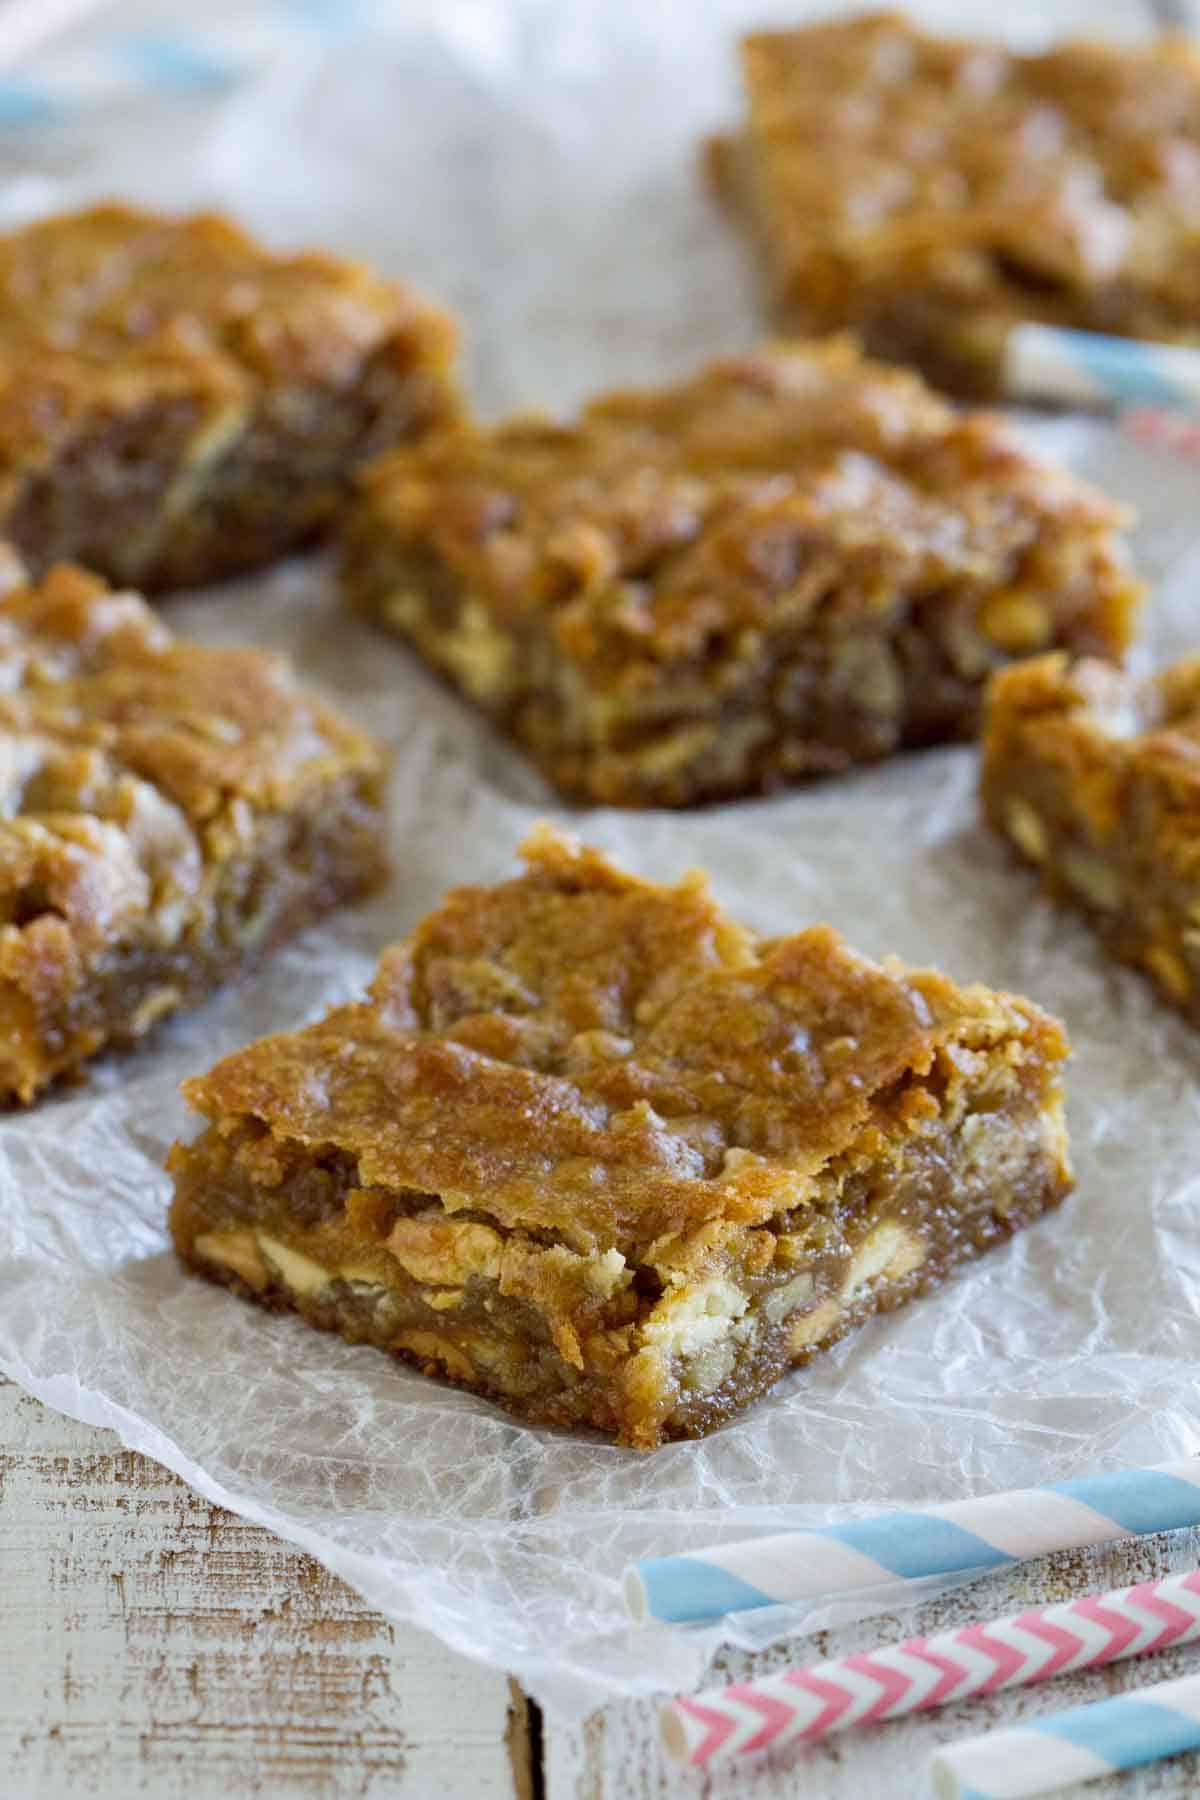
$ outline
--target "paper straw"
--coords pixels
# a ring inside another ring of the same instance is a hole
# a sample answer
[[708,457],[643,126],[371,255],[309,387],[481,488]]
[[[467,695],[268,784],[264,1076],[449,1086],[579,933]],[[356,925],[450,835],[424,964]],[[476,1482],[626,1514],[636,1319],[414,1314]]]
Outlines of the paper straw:
[[854,1726],[876,1723],[1008,1687],[1035,1683],[1068,1672],[1200,1639],[1200,1570],[1102,1594],[1039,1607],[990,1623],[981,1623],[836,1660],[829,1660],[667,1703],[661,1714],[662,1735],[669,1751],[691,1765],[709,1767],[772,1748],[815,1741]]
[[871,1518],[730,1544],[683,1555],[638,1561],[626,1571],[623,1591],[633,1619],[680,1623],[709,1621],[730,1613],[860,1590],[905,1585],[969,1571],[985,1571],[1054,1551],[1200,1524],[1200,1460],[1190,1460],[1081,1478],[913,1511],[888,1512]]
[[364,29],[394,24],[395,14],[387,0],[268,0],[248,12],[143,28],[91,33],[88,41],[74,47],[68,38],[12,68],[0,41],[0,127],[66,123],[99,107],[226,88],[289,56],[325,48]]
[[1200,412],[1193,415],[1146,407],[1128,409],[1120,417],[1120,424],[1126,434],[1140,442],[1172,454],[1200,459]]
[[1023,1800],[1070,1784],[1089,1781],[1200,1747],[1200,1674],[1142,1688],[1127,1695],[1070,1709],[1014,1728],[981,1735],[935,1752],[929,1769],[936,1800]]
[[1014,400],[1050,401],[1114,411],[1137,407],[1200,415],[1200,350],[1027,323],[1011,330],[1006,345],[1005,392]]

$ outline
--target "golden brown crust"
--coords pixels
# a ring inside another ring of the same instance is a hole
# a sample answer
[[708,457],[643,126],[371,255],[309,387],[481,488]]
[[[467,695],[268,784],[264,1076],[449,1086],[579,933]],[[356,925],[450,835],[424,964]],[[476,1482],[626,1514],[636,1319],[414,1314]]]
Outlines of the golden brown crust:
[[[448,378],[455,338],[449,322],[400,284],[382,280],[360,265],[316,253],[271,254],[225,218],[204,214],[175,219],[115,204],[45,220],[0,238],[0,521],[38,571],[63,556],[86,560],[117,578],[160,587],[221,573],[324,522],[353,463],[458,410]],[[105,517],[122,512],[119,535]]]
[[254,1116],[289,1139],[335,1143],[357,1161],[362,1185],[436,1192],[450,1208],[481,1207],[504,1225],[554,1230],[576,1250],[618,1247],[625,1253],[717,1218],[755,1224],[799,1202],[804,1180],[854,1139],[879,1092],[910,1073],[922,1075],[967,1018],[986,1042],[1031,1032],[1062,1053],[1056,1027],[1026,1004],[979,988],[961,990],[938,972],[883,969],[850,951],[827,925],[769,943],[732,924],[698,875],[671,890],[643,882],[545,828],[526,845],[527,874],[494,889],[458,889],[408,940],[385,953],[368,1001],[338,1009],[318,1025],[252,1045],[184,1086],[189,1101],[211,1117]]
[[864,359],[846,339],[817,344],[777,344],[715,363],[674,386],[597,398],[570,427],[521,418],[491,429],[466,425],[384,458],[367,470],[345,537],[344,582],[351,603],[399,631],[494,716],[571,796],[623,804],[686,804],[843,767],[910,744],[970,734],[985,672],[1013,655],[1059,643],[1104,656],[1123,652],[1139,595],[1117,535],[1122,510],[1092,488],[1024,453],[994,417],[958,415],[913,376]]
[[1073,663],[1063,656],[1042,657],[997,678],[989,696],[982,783],[987,818],[1038,869],[1048,892],[1084,911],[1112,954],[1148,972],[1165,999],[1200,1024],[1200,655],[1190,655],[1144,681],[1089,660]]
[[1059,1026],[1024,1000],[854,955],[828,926],[766,941],[730,921],[696,873],[670,889],[636,879],[545,827],[525,845],[526,873],[491,889],[459,889],[403,943],[385,953],[368,998],[300,1031],[250,1045],[183,1089],[212,1125],[194,1144],[175,1146],[172,1234],[188,1266],[476,1387],[534,1419],[597,1426],[642,1446],[709,1428],[873,1310],[897,1304],[1060,1199],[1069,1184],[1057,1070],[1067,1048]]
[[824,330],[852,325],[878,353],[916,362],[936,381],[973,397],[999,393],[1004,338],[1012,323],[1029,319],[1155,339],[1200,339],[1200,59],[1191,43],[1166,37],[1143,47],[1068,42],[1040,54],[1019,55],[994,44],[933,37],[897,13],[871,13],[857,19],[747,36],[741,49],[749,112],[744,137],[709,154],[709,167],[723,195],[745,212],[760,242],[779,319],[791,329]]
[[0,1067],[0,1096],[28,1100],[53,1075],[75,1066],[107,1040],[133,1037],[336,899],[351,897],[379,876],[382,756],[366,737],[297,685],[283,661],[253,650],[208,648],[177,640],[136,596],[112,592],[84,571],[63,565],[38,585],[16,585],[0,599],[0,1009],[7,1031]]

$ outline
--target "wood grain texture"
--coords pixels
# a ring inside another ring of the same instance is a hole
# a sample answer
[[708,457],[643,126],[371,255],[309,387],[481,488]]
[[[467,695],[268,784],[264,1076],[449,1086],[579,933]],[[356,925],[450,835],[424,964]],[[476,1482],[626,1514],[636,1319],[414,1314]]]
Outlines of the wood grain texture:
[[0,1389],[0,1792],[6,1800],[126,1800],[135,1795],[161,1800],[412,1800],[469,1795],[472,1800],[529,1800],[530,1778],[525,1704],[503,1675],[466,1662],[423,1634],[391,1625],[309,1557],[195,1495],[171,1473],[121,1446],[113,1434],[73,1423],[3,1383]]
[[[1199,1644],[948,1707],[878,1728],[846,1732],[822,1745],[745,1763],[741,1768],[709,1776],[679,1766],[659,1746],[657,1706],[644,1704],[605,1709],[576,1730],[547,1726],[545,1761],[546,1793],[554,1800],[764,1800],[926,1800],[928,1758],[939,1744],[1200,1670]],[[753,1657],[732,1652],[714,1673],[713,1684],[742,1679],[793,1663],[868,1650],[918,1632],[929,1634],[1042,1604],[1193,1568],[1200,1564],[1200,1531],[1186,1531],[1085,1551],[1065,1552],[961,1588],[924,1607],[912,1626],[884,1616]],[[1192,1754],[1068,1792],[1092,1800],[1181,1800],[1200,1794],[1200,1754]]]

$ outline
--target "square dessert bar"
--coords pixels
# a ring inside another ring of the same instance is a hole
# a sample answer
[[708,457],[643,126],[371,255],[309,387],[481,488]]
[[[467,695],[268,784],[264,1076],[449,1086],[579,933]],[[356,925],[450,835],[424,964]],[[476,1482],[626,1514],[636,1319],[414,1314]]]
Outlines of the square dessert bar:
[[850,326],[875,353],[914,364],[946,389],[977,399],[1002,392],[1005,342],[1011,326],[1029,320],[1142,338],[1200,343],[1200,52],[1181,39],[1162,38],[1144,47],[1069,42],[1040,54],[1018,55],[997,45],[931,37],[894,12],[796,29],[753,33],[741,46],[748,114],[742,135],[712,145],[709,172],[758,242],[776,318],[789,331],[819,331]]
[[353,464],[457,413],[449,372],[455,340],[450,322],[403,287],[330,255],[274,255],[219,216],[169,218],[112,205],[42,221],[0,238],[0,533],[12,540],[37,574],[59,559],[79,560],[116,581],[149,590],[207,581],[268,561],[326,527],[345,494]]
[[1163,996],[1200,1026],[1200,655],[1191,655],[1148,678],[1138,679],[1098,662],[1054,655],[1033,660],[998,677],[988,697],[982,789],[986,817],[1039,872],[1048,893],[1083,910],[1111,954],[1148,972]]
[[370,740],[297,685],[280,660],[254,650],[205,648],[175,639],[142,602],[66,565],[35,587],[7,560],[0,616],[0,1102],[29,1101],[54,1077],[77,1069],[102,1047],[140,1040],[161,1017],[193,1002],[286,936],[381,880],[384,758]]
[[406,638],[514,738],[568,798],[621,805],[681,805],[750,793],[918,745],[974,734],[984,677],[1010,657],[1056,646],[1113,657],[1125,648],[1138,595],[1117,530],[1124,516],[1107,498],[1021,450],[995,418],[959,416],[912,375],[863,359],[847,340],[776,346],[715,363],[676,385],[596,398],[570,426],[521,417],[490,429],[464,424],[383,458],[363,473],[361,499],[345,525],[343,579],[349,603]]
[[525,846],[526,873],[497,887],[460,889],[383,959],[368,997],[302,1030],[256,1043],[184,1086],[189,1101],[211,1121],[195,1141],[172,1149],[174,1242],[186,1265],[268,1306],[296,1309],[311,1323],[381,1347],[543,1424],[597,1428],[639,1448],[708,1431],[872,1313],[897,1306],[1060,1201],[1070,1184],[1060,1093],[1061,1027],[1025,1000],[855,954],[825,925],[767,941],[729,919],[696,872],[673,888],[642,882],[543,826]]

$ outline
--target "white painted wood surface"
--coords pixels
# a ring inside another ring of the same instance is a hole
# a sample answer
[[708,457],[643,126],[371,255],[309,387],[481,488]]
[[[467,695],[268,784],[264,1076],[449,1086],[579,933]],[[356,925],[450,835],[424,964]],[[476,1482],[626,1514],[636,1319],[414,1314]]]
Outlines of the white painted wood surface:
[[[1200,1668],[1200,1645],[965,1704],[709,1779],[678,1767],[661,1751],[652,1704],[611,1706],[581,1727],[537,1726],[524,1699],[502,1675],[481,1669],[407,1628],[393,1627],[308,1557],[196,1496],[172,1474],[121,1446],[113,1434],[70,1421],[0,1381],[0,1797],[8,1800],[460,1800],[820,1800],[924,1800],[929,1753],[938,1742]],[[1049,1559],[930,1604],[919,1623],[928,1631],[1198,1564],[1200,1533],[1188,1532]],[[1200,1756],[1187,1756],[1085,1790],[1097,1800],[1183,1800],[1200,1792]],[[842,1654],[902,1634],[882,1619],[753,1659],[731,1656],[724,1673],[733,1680],[801,1655]]]
[[469,1663],[426,1636],[391,1626],[334,1577],[301,1553],[205,1501],[160,1466],[122,1448],[114,1434],[67,1420],[5,1383],[0,1386],[0,1795],[5,1800],[285,1800],[530,1800],[525,1704],[504,1676]]

